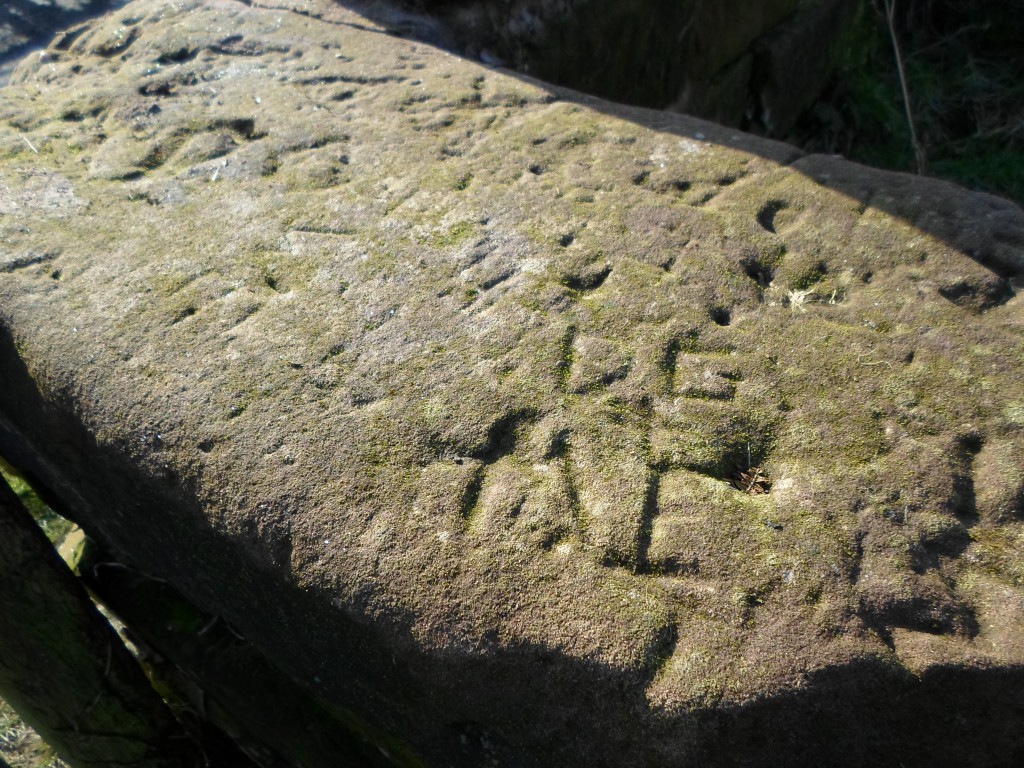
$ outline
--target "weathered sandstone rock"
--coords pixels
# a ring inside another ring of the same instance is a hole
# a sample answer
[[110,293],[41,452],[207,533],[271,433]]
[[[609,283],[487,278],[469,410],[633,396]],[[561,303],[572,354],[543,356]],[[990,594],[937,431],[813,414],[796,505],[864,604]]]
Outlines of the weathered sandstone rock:
[[0,453],[34,473],[104,545],[228,620],[313,691],[403,739],[431,765],[673,766],[706,765],[994,765],[1019,755],[1024,712],[1024,333],[1024,212],[1009,203],[946,184],[879,172],[675,115],[623,108],[526,80],[383,34],[371,23],[327,2],[141,1],[59,37],[46,57],[32,57],[0,95]]

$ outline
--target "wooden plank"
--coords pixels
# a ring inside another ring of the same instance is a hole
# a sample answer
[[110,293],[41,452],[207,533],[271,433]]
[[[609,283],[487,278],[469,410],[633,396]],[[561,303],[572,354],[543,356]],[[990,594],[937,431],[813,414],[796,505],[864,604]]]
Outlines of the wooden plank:
[[96,610],[85,591],[61,559],[6,482],[0,479],[0,694],[71,766],[108,765],[172,768],[201,765],[197,751],[112,628]]

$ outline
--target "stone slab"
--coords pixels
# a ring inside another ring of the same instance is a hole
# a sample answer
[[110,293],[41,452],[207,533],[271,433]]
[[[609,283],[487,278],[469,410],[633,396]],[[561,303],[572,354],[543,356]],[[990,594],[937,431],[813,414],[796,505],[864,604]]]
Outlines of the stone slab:
[[1013,204],[941,183],[866,169],[676,115],[618,107],[405,41],[329,2],[141,1],[75,30],[23,64],[0,97],[0,453],[35,474],[99,542],[241,630],[298,681],[406,742],[429,765],[862,765],[883,753],[906,765],[983,765],[1018,748],[1024,716],[1024,340],[1024,213]]

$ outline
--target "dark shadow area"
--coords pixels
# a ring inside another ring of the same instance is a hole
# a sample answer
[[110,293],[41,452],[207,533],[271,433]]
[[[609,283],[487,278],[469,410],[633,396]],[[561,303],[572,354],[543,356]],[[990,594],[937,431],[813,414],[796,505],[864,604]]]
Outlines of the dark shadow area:
[[46,46],[57,33],[75,24],[100,15],[125,5],[130,0],[6,0],[0,7],[0,85],[6,85],[13,65],[31,51]]
[[[46,488],[61,512],[69,512],[117,558],[112,564],[93,563],[92,574],[127,601],[121,609],[131,629],[131,602],[139,601],[158,628],[169,624],[151,611],[169,605],[176,623],[159,641],[182,645],[162,647],[161,656],[196,668],[194,684],[217,692],[218,705],[242,704],[240,712],[279,713],[261,735],[279,723],[287,731],[306,726],[302,743],[311,749],[341,750],[350,765],[416,764],[413,749],[432,765],[595,766],[647,765],[658,768],[885,766],[908,768],[1009,768],[1024,762],[1024,668],[934,666],[918,677],[884,657],[843,661],[805,675],[788,689],[741,705],[722,704],[674,713],[654,709],[646,694],[664,659],[654,657],[637,667],[615,667],[566,655],[553,647],[485,641],[481,647],[428,652],[413,638],[413,618],[394,607],[368,624],[361,618],[373,605],[372,584],[365,585],[365,604],[338,607],[331,584],[298,584],[286,568],[261,566],[259,553],[243,534],[228,534],[204,509],[194,480],[176,477],[177,467],[133,458],[131,446],[97,442],[80,415],[80,393],[62,388],[72,375],[53,370],[44,393],[21,359],[9,329],[0,322],[0,452]],[[198,610],[174,602],[164,581],[137,581],[138,568],[173,583]],[[326,733],[301,713],[309,711],[345,723],[348,736],[328,724]],[[287,678],[313,688],[326,705],[309,700]],[[262,694],[237,683],[254,676],[266,683]]]
[[825,669],[808,676],[804,690],[790,692],[709,716],[710,734],[703,748],[704,765],[724,764],[723,756],[730,755],[734,766],[904,766],[1007,767],[1024,765],[1024,739],[1020,731],[1024,710],[1024,667],[969,669],[953,666],[934,666],[919,677],[883,669],[879,662],[867,660],[842,667]]
[[[151,676],[161,685],[174,692],[181,702],[179,716],[201,734],[201,743],[223,744],[227,733],[247,753],[255,755],[256,762],[215,759],[213,765],[282,768],[299,765],[309,768],[415,766],[418,761],[351,711],[331,706],[292,680],[231,625],[218,616],[198,609],[167,582],[150,578],[108,557],[89,541],[78,564],[83,582],[125,623]],[[221,750],[239,749],[229,741]]]
[[[808,675],[802,687],[744,705],[694,711],[679,717],[640,715],[648,710],[643,684],[598,664],[567,659],[544,647],[518,646],[489,656],[451,659],[439,670],[437,659],[423,656],[408,661],[411,668],[446,679],[437,689],[436,712],[444,723],[430,752],[437,762],[467,768],[494,763],[507,766],[554,765],[614,765],[612,755],[635,755],[638,765],[766,768],[875,765],[908,768],[1011,768],[1024,762],[1024,667],[974,668],[935,666],[918,678],[876,658],[829,668]],[[347,714],[348,728],[337,721],[339,713],[286,678],[252,645],[221,621],[197,610],[170,587],[113,564],[98,563],[86,581],[166,660],[174,663],[173,675],[189,675],[185,687],[199,688],[250,729],[270,712],[293,729],[304,729],[305,764],[318,765],[318,758],[345,757],[348,765],[389,765],[368,740],[349,730],[358,717]],[[495,699],[510,706],[518,722],[506,731],[494,725],[508,719],[482,708],[473,717],[452,696],[452,687],[474,700]],[[255,744],[274,730],[263,727],[243,739]],[[523,736],[528,728],[532,750],[515,745]],[[592,725],[601,723],[602,737],[594,739]]]

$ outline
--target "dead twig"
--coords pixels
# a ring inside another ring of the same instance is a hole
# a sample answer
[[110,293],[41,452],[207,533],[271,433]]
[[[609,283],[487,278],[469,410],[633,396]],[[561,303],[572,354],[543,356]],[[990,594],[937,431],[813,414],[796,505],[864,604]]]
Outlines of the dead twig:
[[918,175],[926,175],[926,157],[924,149],[918,138],[913,115],[905,66],[895,27],[895,14],[896,0],[884,0],[887,20],[887,27],[892,44],[904,103],[906,119],[910,133],[912,146],[914,151]]
[[741,471],[736,475],[732,481],[732,485],[738,490],[751,495],[759,495],[768,493],[771,487],[771,483],[768,477],[764,473],[761,467],[753,467],[749,469]]

